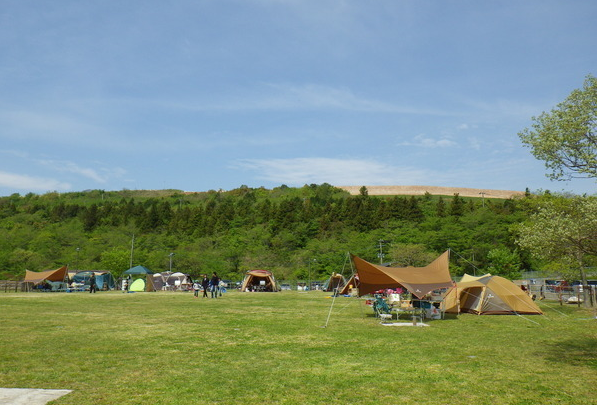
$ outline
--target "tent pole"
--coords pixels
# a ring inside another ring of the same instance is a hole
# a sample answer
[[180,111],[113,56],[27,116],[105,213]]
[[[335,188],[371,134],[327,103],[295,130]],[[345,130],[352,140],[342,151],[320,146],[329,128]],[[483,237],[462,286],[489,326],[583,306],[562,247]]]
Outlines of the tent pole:
[[[327,326],[328,326],[335,300],[338,294],[338,288],[335,288],[333,296],[333,298],[328,314],[325,325],[322,327],[327,328]],[[346,266],[346,259],[345,260],[343,267],[342,273],[344,273],[344,270]],[[347,259],[349,256],[349,255],[348,251],[346,257]]]
[[448,250],[450,253],[451,255],[452,251],[454,253],[460,258],[471,265],[473,267],[474,271],[474,275],[476,276],[476,271],[480,269],[471,262],[450,248],[448,248]]

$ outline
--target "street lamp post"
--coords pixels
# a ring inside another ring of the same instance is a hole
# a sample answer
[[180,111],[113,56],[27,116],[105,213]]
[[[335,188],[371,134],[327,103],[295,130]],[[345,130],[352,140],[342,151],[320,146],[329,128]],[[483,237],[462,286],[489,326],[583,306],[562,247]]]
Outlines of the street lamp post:
[[76,262],[75,264],[76,270],[80,270],[78,269],[79,263],[78,265],[79,261],[79,253],[80,249],[78,246],[76,249]]
[[312,262],[316,262],[318,260],[314,259],[310,259],[309,262],[309,276],[308,285],[308,289],[310,292],[312,288],[311,275],[311,266]]
[[174,253],[171,252],[169,255],[169,271],[172,272],[172,258],[174,254]]

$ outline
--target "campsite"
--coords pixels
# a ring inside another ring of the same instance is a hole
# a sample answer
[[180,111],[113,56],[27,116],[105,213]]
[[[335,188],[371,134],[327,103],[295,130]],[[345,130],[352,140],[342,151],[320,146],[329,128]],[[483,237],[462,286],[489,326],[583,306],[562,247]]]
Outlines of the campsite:
[[3,328],[0,337],[0,386],[73,390],[54,404],[110,403],[127,404],[253,403],[308,404],[386,403],[419,404],[453,403],[498,404],[526,403],[557,404],[590,403],[597,383],[596,328],[591,311],[573,306],[560,306],[554,302],[541,302],[545,315],[532,317],[533,323],[519,316],[482,316],[463,313],[456,318],[429,322],[429,328],[388,328],[381,325],[361,298],[337,296],[327,328],[323,327],[333,300],[330,293],[319,291],[302,292],[284,291],[273,294],[255,294],[230,291],[220,300],[192,300],[192,293],[162,291],[124,294],[114,291],[95,294],[77,293],[0,293]]

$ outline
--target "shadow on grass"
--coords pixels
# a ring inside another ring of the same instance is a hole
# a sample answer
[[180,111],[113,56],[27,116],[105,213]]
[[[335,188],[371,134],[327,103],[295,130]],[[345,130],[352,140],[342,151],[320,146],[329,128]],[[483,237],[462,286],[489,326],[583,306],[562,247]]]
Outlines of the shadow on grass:
[[544,353],[546,360],[556,363],[564,363],[569,365],[587,367],[597,369],[597,340],[589,337],[581,337],[583,338],[571,339],[551,344],[548,344]]

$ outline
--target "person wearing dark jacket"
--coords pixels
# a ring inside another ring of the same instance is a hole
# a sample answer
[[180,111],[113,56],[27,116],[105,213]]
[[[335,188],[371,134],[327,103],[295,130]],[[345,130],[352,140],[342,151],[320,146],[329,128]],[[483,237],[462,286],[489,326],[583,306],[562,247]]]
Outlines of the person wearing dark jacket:
[[208,295],[207,292],[210,286],[210,281],[207,276],[208,275],[204,274],[201,282],[203,289],[203,297],[206,297],[207,299]]
[[92,274],[89,281],[90,283],[90,293],[94,293],[97,291],[97,287],[95,275],[93,272]]
[[218,294],[220,278],[218,277],[216,272],[213,272],[210,282],[211,290],[211,298],[217,298]]

